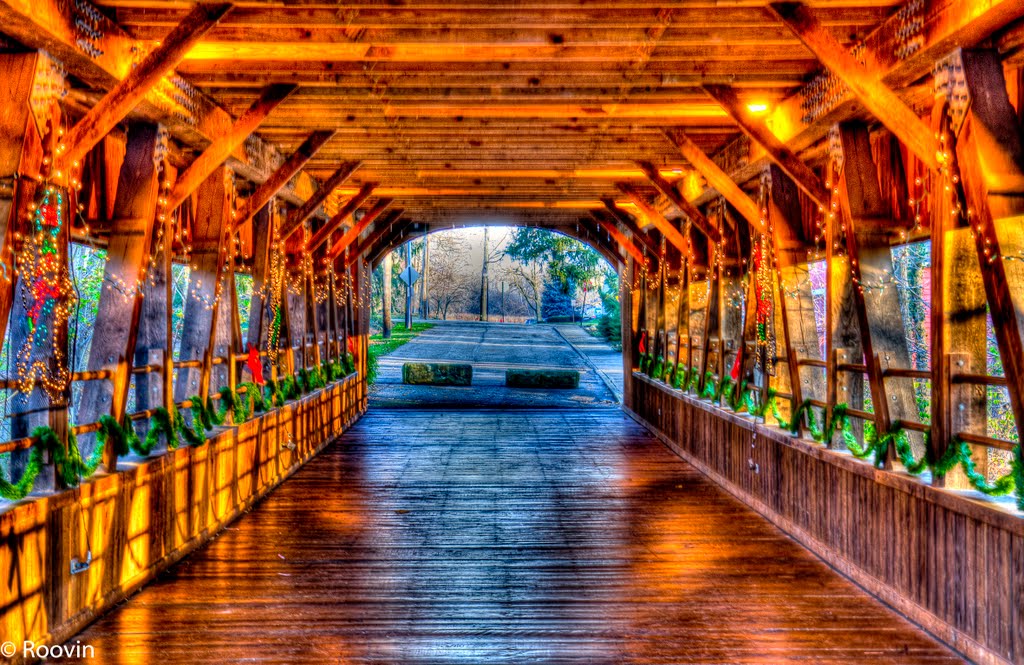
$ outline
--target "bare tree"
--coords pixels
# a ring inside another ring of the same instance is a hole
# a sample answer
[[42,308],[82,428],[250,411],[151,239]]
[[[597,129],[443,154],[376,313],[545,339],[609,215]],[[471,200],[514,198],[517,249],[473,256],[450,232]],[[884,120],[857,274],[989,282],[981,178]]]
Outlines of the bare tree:
[[432,248],[430,259],[431,280],[428,286],[429,298],[437,313],[446,320],[451,311],[466,304],[468,295],[471,291],[469,283],[470,279],[464,270],[469,248],[468,244],[464,239],[453,234],[443,232],[438,234]]
[[480,321],[488,321],[489,269],[489,265],[500,260],[504,254],[504,245],[507,234],[498,241],[493,248],[490,246],[489,237],[489,227],[484,226],[483,249],[483,253],[480,282]]
[[511,290],[521,296],[524,301],[531,303],[535,313],[535,317],[538,322],[542,319],[542,301],[543,285],[545,277],[545,267],[541,261],[534,261],[523,263],[517,261],[504,269],[503,274],[504,279],[511,285]]

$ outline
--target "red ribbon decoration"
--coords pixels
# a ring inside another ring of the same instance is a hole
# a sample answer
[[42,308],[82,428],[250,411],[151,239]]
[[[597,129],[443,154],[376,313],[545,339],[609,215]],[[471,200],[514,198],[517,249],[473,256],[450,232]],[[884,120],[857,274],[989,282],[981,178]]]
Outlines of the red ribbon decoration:
[[646,331],[641,331],[641,335],[638,347],[640,354],[646,354],[646,335],[647,335]]
[[248,355],[246,363],[253,376],[255,383],[262,387],[265,383],[262,364],[257,348],[250,343],[248,346]]

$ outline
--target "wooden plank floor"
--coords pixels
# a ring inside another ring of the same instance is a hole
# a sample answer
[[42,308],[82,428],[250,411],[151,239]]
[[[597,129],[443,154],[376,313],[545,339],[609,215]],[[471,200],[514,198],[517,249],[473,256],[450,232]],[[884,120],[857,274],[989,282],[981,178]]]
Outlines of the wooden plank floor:
[[960,663],[950,651],[832,571],[768,523],[708,481],[616,409],[458,412],[377,409],[218,538],[75,638],[95,647],[99,662],[112,663],[441,663],[554,662],[601,663]]

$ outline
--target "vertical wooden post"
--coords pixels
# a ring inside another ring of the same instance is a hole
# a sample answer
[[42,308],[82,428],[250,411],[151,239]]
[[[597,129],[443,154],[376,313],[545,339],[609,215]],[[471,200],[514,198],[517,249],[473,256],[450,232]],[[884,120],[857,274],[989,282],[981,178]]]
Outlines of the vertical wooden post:
[[[0,279],[0,335],[6,334],[9,323],[11,366],[28,335],[27,316],[23,299],[14,296],[21,286],[14,274],[15,235],[31,230],[31,206],[35,204],[39,188],[35,175],[47,175],[48,167],[43,164],[44,154],[53,154],[61,116],[56,92],[47,99],[37,98],[35,108],[29,106],[34,87],[40,84],[63,88],[63,82],[43,53],[0,54],[0,66],[9,67],[0,83],[0,101],[4,112],[0,114],[0,165],[5,169],[0,174],[0,223],[2,224],[0,258],[7,271],[7,279]],[[38,425],[50,425],[64,446],[67,440],[67,398],[71,388],[67,388],[53,405],[41,389],[37,388],[27,395],[17,394],[11,400],[11,438],[26,438]],[[68,233],[72,212],[65,207],[63,211],[65,222],[57,242],[59,271],[67,267]],[[11,476],[20,475],[29,457],[29,450],[14,451],[11,456]],[[39,490],[57,483],[51,467],[45,471],[36,486]],[[31,351],[32,358],[50,364],[51,349],[47,346]],[[62,326],[56,342],[67,349],[66,326]]]
[[[802,209],[796,185],[777,165],[767,167],[764,177],[770,193],[768,212],[779,272],[778,276],[779,302],[790,389],[793,399],[792,408],[797,411],[806,397],[824,399],[826,395],[824,376],[819,371],[807,372],[812,378],[803,379],[799,362],[803,358],[822,360],[814,308],[814,304],[807,260],[808,241],[803,236]],[[794,431],[801,431],[802,423],[794,423]]]
[[217,332],[217,320],[220,298],[216,297],[217,287],[222,281],[227,250],[225,246],[226,232],[231,224],[228,189],[231,175],[227,168],[219,167],[197,190],[195,196],[197,209],[192,247],[194,269],[191,273],[185,311],[185,322],[179,355],[181,361],[202,359],[202,369],[184,368],[178,373],[174,391],[175,401],[182,401],[194,393],[205,399],[209,395],[210,373]]
[[967,205],[968,222],[972,228],[984,286],[1007,383],[1008,392],[1018,434],[1024,431],[1024,305],[1021,294],[1024,289],[1024,262],[1016,260],[1024,256],[1024,139],[1013,108],[1008,97],[1003,67],[997,52],[990,50],[962,50],[957,53],[962,76],[952,108],[956,135],[956,156]]
[[[124,419],[143,306],[143,284],[156,222],[157,204],[160,193],[160,176],[158,165],[161,138],[159,127],[149,124],[133,124],[129,129],[127,148],[118,181],[103,281],[88,362],[88,370],[113,370],[113,381],[90,381],[85,384],[78,412],[78,422],[91,423],[107,412],[119,423]],[[117,458],[113,440],[108,442],[103,461],[108,472],[115,471]]]
[[29,207],[34,201],[38,184],[35,176],[41,172],[43,158],[42,133],[45,129],[38,127],[30,103],[35,85],[55,84],[37,73],[50,65],[47,55],[37,52],[13,54],[0,54],[0,69],[4,74],[0,81],[0,156],[0,259],[4,272],[0,279],[0,339],[5,339],[17,281],[13,271],[14,235],[24,229]]
[[[856,284],[853,293],[875,415],[875,424],[880,436],[892,428],[889,416],[917,421],[919,417],[910,379],[890,379],[886,384],[881,373],[887,367],[909,368],[910,360],[897,289],[894,281],[890,239],[894,231],[890,211],[881,194],[867,128],[862,122],[843,123],[838,130],[844,162],[841,180],[842,204],[849,223],[846,235],[847,249]],[[919,457],[924,452],[921,437],[911,432],[909,438]]]

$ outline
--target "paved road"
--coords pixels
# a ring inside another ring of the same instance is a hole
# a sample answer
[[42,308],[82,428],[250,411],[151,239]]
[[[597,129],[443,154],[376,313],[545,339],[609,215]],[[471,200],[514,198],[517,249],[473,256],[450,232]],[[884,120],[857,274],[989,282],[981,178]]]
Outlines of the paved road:
[[[371,407],[427,406],[448,407],[488,407],[499,408],[522,407],[576,407],[611,406],[617,403],[616,397],[585,357],[551,326],[469,322],[439,322],[435,326],[380,361],[378,378],[370,393]],[[459,362],[473,364],[473,387],[406,386],[401,383],[401,365],[410,362]],[[576,369],[581,372],[580,387],[575,390],[512,389],[504,387],[504,373],[507,368],[559,368]]]

